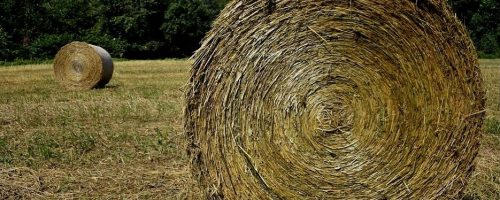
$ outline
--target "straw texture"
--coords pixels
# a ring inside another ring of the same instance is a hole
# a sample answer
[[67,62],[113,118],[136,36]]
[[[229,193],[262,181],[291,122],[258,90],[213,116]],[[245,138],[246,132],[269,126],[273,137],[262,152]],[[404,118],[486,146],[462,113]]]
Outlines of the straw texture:
[[113,71],[113,63],[110,54],[105,50],[103,48],[82,42],[73,42],[66,45],[60,49],[55,58],[54,63],[54,70],[56,78],[61,84],[70,89],[85,89],[100,88],[105,86],[109,82],[112,77]]
[[313,1],[277,0],[234,0],[224,9],[196,53],[186,98],[185,128],[189,143],[188,152],[191,157],[193,173],[208,198],[215,199],[443,199],[459,196],[474,168],[473,162],[478,150],[484,115],[484,90],[475,50],[464,28],[452,14],[445,1],[425,0],[413,1],[361,0],[354,1],[336,0]]

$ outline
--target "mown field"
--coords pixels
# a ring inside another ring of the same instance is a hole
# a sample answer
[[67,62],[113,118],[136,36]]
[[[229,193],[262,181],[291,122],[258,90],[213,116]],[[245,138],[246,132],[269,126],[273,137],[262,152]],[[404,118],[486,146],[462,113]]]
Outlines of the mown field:
[[[197,199],[199,192],[190,176],[183,137],[182,117],[183,91],[188,78],[188,73],[191,62],[187,60],[166,60],[162,61],[127,61],[115,63],[115,74],[107,88],[88,91],[69,91],[60,86],[54,79],[51,64],[4,67],[0,67],[0,198],[73,199]],[[500,60],[482,60],[481,65],[487,89],[487,108],[486,133],[482,139],[482,144],[477,161],[477,168],[466,191],[468,199],[500,199]]]

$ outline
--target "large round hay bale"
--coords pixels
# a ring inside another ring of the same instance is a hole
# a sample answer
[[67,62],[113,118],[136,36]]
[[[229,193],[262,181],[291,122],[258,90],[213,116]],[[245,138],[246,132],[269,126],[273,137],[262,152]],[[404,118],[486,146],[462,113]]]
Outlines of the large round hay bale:
[[188,151],[192,159],[193,173],[209,198],[250,199],[430,199],[452,198],[460,194],[474,168],[473,162],[478,150],[484,115],[484,90],[475,50],[467,33],[443,0],[393,1],[378,0],[328,1],[263,0],[259,1],[232,1],[222,12],[196,54],[187,93],[185,130],[190,141]]
[[88,89],[104,87],[111,79],[113,72],[113,64],[112,59],[109,53],[101,47],[81,42],[72,42],[62,47],[58,52],[54,60],[54,71],[57,80],[64,86],[71,89]]

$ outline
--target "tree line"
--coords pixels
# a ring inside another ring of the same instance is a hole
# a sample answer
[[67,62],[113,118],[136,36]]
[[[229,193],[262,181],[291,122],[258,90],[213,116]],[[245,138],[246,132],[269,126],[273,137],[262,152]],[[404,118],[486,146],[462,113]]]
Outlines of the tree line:
[[[84,41],[99,45],[106,49],[115,57],[120,57],[132,59],[152,59],[170,57],[188,57],[199,45],[200,40],[209,29],[212,22],[228,0],[77,0],[1,0],[0,5],[0,61],[11,61],[20,59],[31,60],[51,59],[60,47],[71,41]],[[481,57],[500,57],[500,0],[450,0],[449,3],[467,27]]]
[[226,1],[218,0],[113,0],[1,0],[0,5],[0,60],[31,59],[47,59],[52,58],[60,47],[71,41],[84,41],[99,45],[106,49],[115,57],[122,57],[134,59],[149,59],[171,57],[188,57],[198,45],[205,32],[210,28],[210,24],[224,5]]
[[466,26],[478,52],[479,56],[485,58],[500,58],[500,0],[449,0],[449,2],[458,17]]

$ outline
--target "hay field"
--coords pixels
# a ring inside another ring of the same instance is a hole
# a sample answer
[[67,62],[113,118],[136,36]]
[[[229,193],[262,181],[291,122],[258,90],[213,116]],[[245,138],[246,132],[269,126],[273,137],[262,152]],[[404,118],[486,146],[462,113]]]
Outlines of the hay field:
[[[183,91],[188,79],[188,73],[191,62],[186,60],[165,60],[163,61],[134,61],[116,62],[114,77],[105,89],[77,92],[66,90],[55,81],[51,65],[33,65],[6,67],[0,67],[0,200],[6,197],[33,198],[47,198],[150,199],[196,199],[198,192],[190,176],[183,135],[182,113]],[[486,124],[487,133],[483,138],[476,171],[466,192],[468,197],[484,199],[500,199],[500,60],[482,60],[481,65],[487,89],[487,108],[488,118]]]

